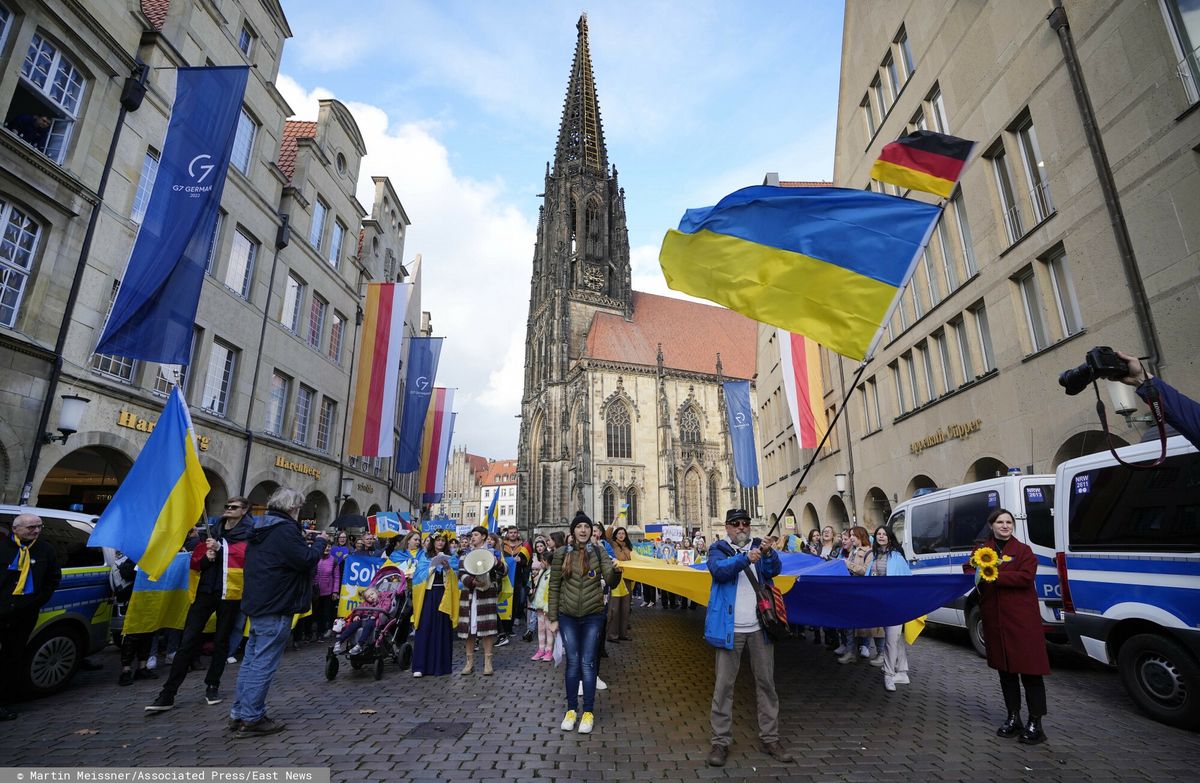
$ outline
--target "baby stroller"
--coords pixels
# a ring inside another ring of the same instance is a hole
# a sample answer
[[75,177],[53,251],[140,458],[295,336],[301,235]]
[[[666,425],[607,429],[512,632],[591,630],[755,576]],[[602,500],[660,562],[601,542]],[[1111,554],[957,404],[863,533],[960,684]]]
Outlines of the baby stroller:
[[[346,645],[347,649],[341,650],[338,643],[331,644],[327,652],[325,674],[327,680],[334,680],[340,667],[339,657],[345,657],[353,670],[359,670],[366,666],[372,666],[375,680],[382,679],[386,661],[390,659],[403,669],[411,663],[412,648],[401,620],[406,616],[411,616],[410,593],[404,571],[392,565],[386,565],[378,569],[368,589],[374,589],[380,597],[376,606],[361,604],[354,610],[360,618],[375,620],[369,638],[362,638],[353,647]],[[335,631],[341,631],[343,619],[335,622]]]

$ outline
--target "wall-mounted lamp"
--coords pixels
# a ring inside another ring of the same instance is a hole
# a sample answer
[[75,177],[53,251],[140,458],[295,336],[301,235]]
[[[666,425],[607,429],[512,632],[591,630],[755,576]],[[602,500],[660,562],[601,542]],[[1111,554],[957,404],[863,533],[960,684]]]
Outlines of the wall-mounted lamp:
[[843,496],[847,489],[847,475],[844,473],[837,473],[835,476],[835,480],[836,490],[840,496]]
[[48,444],[58,441],[65,443],[71,434],[78,432],[84,411],[91,400],[77,395],[62,395],[62,405],[57,429],[62,435],[55,435],[48,432],[43,434],[43,442]]
[[1113,410],[1124,418],[1127,426],[1132,428],[1135,423],[1154,424],[1154,417],[1149,414],[1135,416],[1137,409],[1137,398],[1133,387],[1118,381],[1105,381],[1108,396]]
[[353,490],[354,482],[354,478],[349,476],[341,478],[341,497],[344,502],[349,500]]

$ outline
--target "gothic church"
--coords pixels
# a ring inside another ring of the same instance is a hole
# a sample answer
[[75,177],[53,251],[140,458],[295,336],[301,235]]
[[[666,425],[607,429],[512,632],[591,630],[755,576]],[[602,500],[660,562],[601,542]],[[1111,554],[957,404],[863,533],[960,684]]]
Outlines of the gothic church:
[[526,344],[524,388],[518,456],[518,524],[544,530],[562,529],[579,508],[609,526],[626,507],[630,527],[663,521],[722,535],[725,509],[741,505],[758,517],[757,489],[741,488],[734,477],[721,382],[754,377],[757,324],[734,311],[632,290],[624,191],[608,161],[590,56],[586,14],[579,20],[577,41],[553,163],[547,165],[534,252]]

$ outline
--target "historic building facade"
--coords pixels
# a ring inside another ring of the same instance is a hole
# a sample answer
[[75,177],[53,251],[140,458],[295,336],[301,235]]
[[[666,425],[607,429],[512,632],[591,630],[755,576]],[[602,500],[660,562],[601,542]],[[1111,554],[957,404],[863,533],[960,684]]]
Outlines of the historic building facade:
[[[336,100],[322,101],[316,122],[287,122],[291,109],[274,86],[284,43],[292,34],[278,2],[173,3],[162,0],[76,4],[0,1],[0,99],[8,108],[0,138],[0,202],[7,240],[0,256],[0,495],[4,501],[101,510],[140,451],[173,384],[181,386],[191,406],[214,513],[227,495],[244,492],[258,505],[279,485],[295,486],[310,498],[303,514],[323,524],[342,511],[412,507],[378,462],[350,465],[342,456],[360,296],[367,280],[399,279],[407,219],[389,182],[379,177],[370,213],[354,197],[365,146],[352,115]],[[173,99],[175,66],[252,64],[198,309],[190,365],[172,366],[92,354],[150,196]],[[64,369],[45,429],[54,430],[63,393],[90,399],[79,429],[66,443],[44,444],[34,469],[29,471],[52,366],[59,359]],[[148,65],[146,100],[117,127],[122,84],[139,59]],[[19,135],[24,116],[41,113],[52,118],[51,133],[33,143]],[[66,319],[72,280],[83,253],[87,257],[76,303]],[[120,131],[105,193],[98,192],[114,130]],[[93,242],[85,249],[92,210],[97,211]],[[408,321],[422,321],[418,295]],[[60,360],[53,349],[61,334],[66,337]]]
[[454,520],[458,524],[475,526],[480,518],[479,505],[481,483],[488,470],[489,459],[469,453],[465,447],[455,447],[447,463],[443,498],[441,502],[432,505],[430,511],[431,517],[446,516]]
[[[980,141],[874,356],[851,389],[857,365],[823,351],[822,368],[828,413],[850,392],[846,412],[792,507],[803,528],[851,520],[872,526],[886,519],[893,504],[922,488],[952,486],[1018,469],[1047,474],[1067,459],[1106,448],[1090,391],[1068,398],[1056,381],[1062,370],[1079,365],[1090,347],[1104,344],[1149,358],[1166,380],[1194,396],[1200,384],[1194,337],[1200,332],[1200,221],[1193,219],[1200,203],[1200,68],[1195,57],[1198,31],[1183,2],[1069,2],[1051,12],[1050,4],[919,0],[901,4],[848,3],[845,17],[834,182],[843,187],[880,189],[868,173],[884,144],[917,127]],[[792,451],[766,457],[768,506],[777,512],[808,455]],[[775,371],[763,394],[766,443],[790,431]],[[1110,414],[1109,425],[1119,442],[1137,442],[1147,425]],[[765,332],[760,335],[759,375],[767,380],[779,355]]]
[[742,491],[734,479],[720,381],[754,377],[754,322],[720,308],[632,291],[623,190],[608,159],[594,83],[586,16],[579,21],[577,41],[553,164],[548,164],[533,260],[518,465],[517,524],[545,530],[562,528],[579,509],[609,525],[627,504],[630,526],[658,520],[679,521],[711,532],[712,523],[732,504],[745,504],[758,514],[756,490]]

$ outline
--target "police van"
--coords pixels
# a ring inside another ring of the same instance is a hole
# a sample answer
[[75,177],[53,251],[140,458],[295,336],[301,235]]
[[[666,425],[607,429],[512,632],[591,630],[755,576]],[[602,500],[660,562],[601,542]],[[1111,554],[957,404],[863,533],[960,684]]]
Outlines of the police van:
[[43,519],[44,527],[38,539],[53,546],[62,574],[62,581],[48,602],[42,607],[22,660],[22,678],[32,694],[50,694],[65,687],[78,670],[83,658],[102,649],[108,642],[113,611],[113,594],[109,575],[116,555],[112,550],[88,547],[87,542],[97,518],[93,515],[43,508],[0,505],[0,536],[10,536],[13,519],[21,513],[34,513]]
[[[1160,723],[1200,730],[1200,456],[1185,438],[1170,437],[1164,464],[1140,471],[1120,465],[1108,450],[1065,462],[1057,468],[1056,490],[1059,501],[1055,520],[1060,547],[1057,563],[1061,578],[1066,631],[1073,646],[1095,660],[1118,667],[1125,688],[1142,710]],[[1132,463],[1150,463],[1160,455],[1162,445],[1156,440],[1118,449],[1121,460]]]
[[[1008,509],[1014,516],[1016,524],[1014,536],[1031,547],[1038,560],[1036,587],[1043,624],[1048,635],[1055,636],[1062,633],[1062,603],[1054,557],[1055,547],[1053,512],[1055,475],[1022,475],[1014,474],[925,493],[900,503],[888,520],[909,559],[914,574],[960,574],[972,549],[991,535],[985,520],[998,508]],[[929,614],[926,621],[967,628],[973,646],[981,656],[987,654],[977,593],[972,589],[959,598]]]

